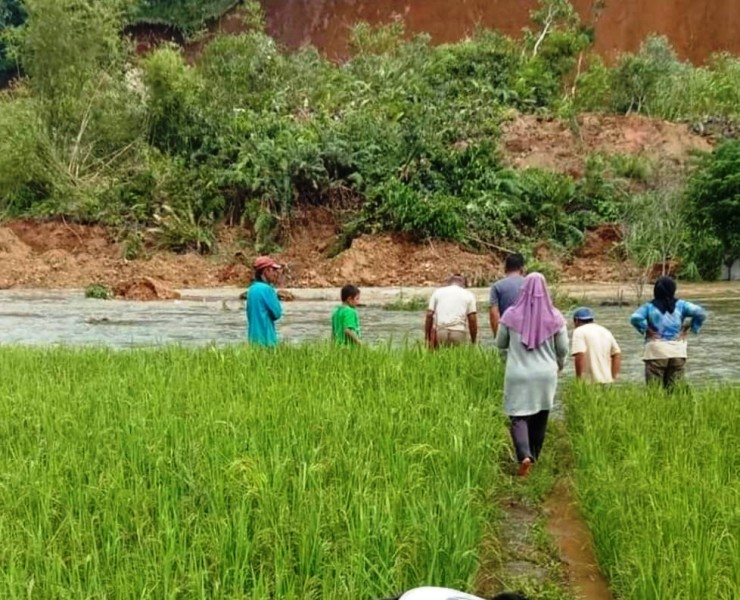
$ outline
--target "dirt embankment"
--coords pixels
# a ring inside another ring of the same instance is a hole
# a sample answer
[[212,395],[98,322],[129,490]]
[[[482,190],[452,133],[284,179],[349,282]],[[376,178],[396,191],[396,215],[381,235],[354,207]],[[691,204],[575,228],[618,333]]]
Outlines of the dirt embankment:
[[[523,28],[532,26],[529,16],[538,0],[262,0],[270,33],[280,42],[292,48],[311,43],[333,57],[346,56],[349,29],[356,22],[384,23],[397,16],[403,19],[410,33],[428,32],[436,43],[457,41],[473,32],[478,25],[500,30],[508,35],[518,35]],[[711,53],[722,51],[740,54],[740,8],[737,0],[614,0],[572,0],[584,22],[595,27],[597,51],[609,58],[620,52],[636,50],[648,34],[655,33],[666,35],[682,57],[697,63],[703,62]]]
[[[43,222],[18,220],[0,224],[0,287],[80,288],[97,282],[120,290],[148,276],[172,288],[245,285],[250,277],[249,260],[243,249],[250,246],[250,231],[236,228],[220,229],[217,255],[177,254],[151,249],[145,257],[134,260],[123,259],[123,249],[110,232],[100,226],[85,226],[60,220]],[[396,285],[433,285],[454,272],[463,272],[480,286],[500,274],[501,254],[475,253],[447,242],[416,243],[400,235],[366,235],[354,240],[350,248],[330,259],[327,252],[335,243],[341,227],[336,214],[325,208],[313,208],[295,217],[286,233],[279,259],[287,265],[284,285],[299,287],[324,287],[341,285],[349,281],[365,286]],[[687,127],[635,116],[625,118],[588,115],[582,117],[577,135],[564,122],[521,115],[504,125],[502,144],[505,160],[516,167],[535,166],[581,176],[588,155],[596,151],[638,154],[651,158],[683,163],[693,150],[708,150],[711,146],[706,139],[691,133]],[[604,226],[587,233],[585,244],[569,262],[560,263],[542,245],[540,258],[556,261],[563,280],[594,281],[623,280],[626,276],[624,263],[616,259],[614,250],[622,235],[617,227]]]
[[[533,28],[529,13],[538,5],[536,0],[260,0],[265,12],[268,32],[281,44],[292,50],[311,43],[331,58],[342,59],[348,56],[349,31],[359,20],[378,25],[402,18],[408,34],[428,33],[434,43],[454,42],[469,36],[480,26],[498,30],[508,35],[519,36],[524,28]],[[648,34],[666,35],[681,58],[700,64],[717,52],[740,54],[740,12],[737,0],[572,0],[584,23],[594,28],[596,51],[610,61],[625,51],[636,51]],[[243,17],[238,6],[207,25],[205,34],[186,43],[181,33],[170,27],[154,25],[131,26],[128,31],[135,39],[138,53],[145,53],[165,41],[184,45],[188,60],[195,60],[204,46],[216,33],[235,34],[244,31]]]

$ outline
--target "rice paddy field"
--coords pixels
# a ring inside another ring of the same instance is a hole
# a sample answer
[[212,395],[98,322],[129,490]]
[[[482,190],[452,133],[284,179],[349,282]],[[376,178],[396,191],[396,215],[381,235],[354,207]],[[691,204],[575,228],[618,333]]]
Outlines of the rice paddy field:
[[575,453],[575,481],[581,504],[595,541],[599,561],[618,598],[641,600],[679,599],[694,600],[706,598],[731,600],[740,597],[740,452],[740,389],[728,387],[670,394],[633,387],[600,390],[574,386],[568,398],[568,425]]
[[308,346],[271,352],[245,348],[187,350],[176,348],[132,351],[4,348],[0,357],[0,598],[143,598],[376,599],[422,583],[439,583],[471,589],[478,566],[478,547],[496,509],[485,497],[503,476],[496,463],[502,445],[507,444],[506,429],[497,413],[501,376],[500,364],[484,351],[425,353],[421,351],[338,351],[327,346]]
[[[241,598],[253,600],[375,600],[417,585],[436,584],[474,591],[481,578],[482,547],[501,517],[495,495],[512,484],[508,432],[500,408],[503,366],[490,351],[475,348],[429,353],[419,349],[338,349],[316,344],[266,351],[241,347],[187,349],[178,347],[130,350],[4,347],[0,353],[0,598]],[[737,387],[701,388],[671,395],[624,384],[611,389],[565,384],[562,390],[573,457],[553,455],[562,445],[549,440],[541,470],[553,463],[572,464],[575,489],[594,538],[598,559],[618,600],[739,598],[740,464],[738,457],[740,391]]]

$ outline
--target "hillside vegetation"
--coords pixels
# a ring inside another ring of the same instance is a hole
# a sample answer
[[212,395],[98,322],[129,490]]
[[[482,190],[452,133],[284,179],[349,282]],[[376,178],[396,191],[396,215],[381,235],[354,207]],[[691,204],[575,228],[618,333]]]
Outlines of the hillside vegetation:
[[[736,236],[727,227],[727,215],[736,219],[739,191],[733,173],[739,162],[738,142],[729,141],[718,150],[719,169],[712,157],[704,159],[687,188],[683,170],[635,156],[592,155],[583,178],[534,168],[517,170],[504,165],[498,146],[500,125],[518,111],[566,118],[577,137],[580,112],[638,113],[717,128],[730,136],[740,114],[740,60],[722,55],[700,68],[679,61],[664,38],[649,38],[637,54],[627,54],[610,68],[590,52],[592,37],[566,0],[546,0],[532,15],[532,30],[519,41],[485,30],[462,42],[434,47],[424,35],[405,41],[402,23],[376,28],[359,23],[351,35],[352,59],[340,65],[328,61],[312,48],[286,54],[265,32],[259,4],[246,3],[246,33],[212,40],[192,67],[176,46],[163,46],[144,58],[135,57],[120,32],[131,17],[156,20],[180,19],[183,28],[229,3],[162,3],[90,2],[82,0],[26,0],[24,26],[7,30],[8,56],[19,64],[26,77],[0,97],[0,210],[4,215],[56,216],[104,224],[118,231],[131,258],[152,240],[171,249],[212,251],[215,224],[225,221],[249,226],[256,252],[275,249],[297,208],[323,204],[342,210],[344,231],[331,251],[339,252],[363,232],[400,231],[422,239],[444,239],[486,249],[516,246],[528,251],[541,241],[565,253],[581,244],[585,229],[603,222],[622,222],[627,233],[622,251],[647,268],[660,261],[666,269],[679,260],[686,275],[712,277],[721,261],[738,255]],[[707,176],[721,195],[701,200]],[[717,202],[719,209],[696,215],[697,202]]]

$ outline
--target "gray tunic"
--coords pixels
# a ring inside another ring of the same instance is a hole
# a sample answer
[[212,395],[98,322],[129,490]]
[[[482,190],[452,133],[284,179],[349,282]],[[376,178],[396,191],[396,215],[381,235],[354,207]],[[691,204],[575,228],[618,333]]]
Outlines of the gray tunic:
[[495,341],[498,348],[507,352],[504,386],[504,411],[509,416],[525,416],[552,409],[558,378],[558,370],[564,367],[569,351],[567,328],[564,326],[560,331],[533,350],[527,350],[521,340],[520,334],[501,324]]

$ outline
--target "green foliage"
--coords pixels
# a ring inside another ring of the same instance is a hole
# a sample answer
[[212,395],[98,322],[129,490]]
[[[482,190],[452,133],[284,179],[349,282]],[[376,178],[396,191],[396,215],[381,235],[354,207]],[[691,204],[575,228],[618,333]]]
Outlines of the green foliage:
[[404,296],[402,289],[398,298],[390,302],[383,304],[382,308],[386,311],[405,312],[420,312],[427,309],[429,302],[427,298],[418,295],[408,296]]
[[643,276],[647,277],[654,265],[659,264],[663,274],[668,274],[672,263],[684,253],[688,237],[688,232],[683,205],[683,198],[680,190],[662,188],[634,196],[627,207],[625,219],[626,236],[625,241],[627,254],[643,269]]
[[138,0],[132,2],[129,12],[129,21],[133,23],[146,23],[172,25],[187,34],[192,34],[196,32],[208,21],[218,17],[240,2],[237,0]]
[[588,60],[588,68],[576,77],[574,86],[575,92],[573,100],[575,108],[580,111],[596,112],[601,111],[607,112],[612,110],[612,83],[613,73],[599,55],[589,55]]
[[0,191],[0,204],[37,214],[51,213],[84,216],[96,200],[112,171],[130,157],[142,132],[141,93],[124,69],[126,53],[120,37],[120,4],[105,5],[77,0],[28,0],[28,22],[13,38],[13,49],[29,79],[28,89],[8,95],[4,102],[11,111],[0,124],[5,131],[2,142],[14,144],[4,161],[10,167],[5,173],[5,184]]
[[155,147],[165,151],[170,150],[181,151],[194,147],[193,137],[196,137],[194,122],[198,108],[198,96],[204,84],[195,72],[187,67],[179,50],[173,47],[166,46],[156,50],[143,60],[143,80],[147,90],[147,109],[148,137],[151,144]]
[[524,60],[515,88],[522,98],[527,98],[533,107],[549,106],[557,102],[564,92],[563,85],[567,76],[573,72],[580,54],[588,48],[592,41],[590,37],[582,26],[577,12],[568,0],[540,0],[536,9],[531,12],[531,20],[540,27],[538,31],[525,31],[524,46],[528,56]]
[[21,0],[0,0],[0,85],[2,85],[12,77],[17,70],[17,64],[15,58],[8,53],[6,37],[12,35],[12,29],[22,25],[26,18],[26,14],[25,9]]
[[413,234],[419,238],[436,238],[459,241],[464,233],[459,200],[451,196],[435,193],[425,195],[393,178],[372,192],[380,206],[373,216],[378,220],[382,229],[390,229]]
[[[399,231],[418,237],[454,240],[483,248],[532,245],[539,239],[558,249],[572,249],[582,241],[584,230],[600,222],[619,220],[628,194],[651,184],[652,167],[640,157],[591,157],[582,179],[534,169],[516,170],[503,167],[496,143],[502,118],[512,110],[559,110],[574,119],[590,79],[603,92],[619,77],[632,84],[616,85],[622,109],[655,107],[663,84],[654,82],[665,64],[678,73],[683,67],[659,41],[646,45],[637,67],[609,69],[595,60],[577,83],[575,98],[565,91],[590,39],[568,2],[543,2],[534,17],[539,28],[518,41],[483,29],[460,43],[432,46],[424,35],[407,41],[400,21],[376,29],[360,23],[352,33],[353,58],[338,66],[312,49],[285,54],[265,32],[258,7],[251,2],[246,13],[251,25],[241,35],[217,37],[191,66],[175,46],[162,46],[136,63],[119,37],[130,3],[89,3],[84,0],[29,0],[29,22],[14,37],[13,50],[29,76],[26,86],[1,100],[9,109],[0,119],[2,141],[0,207],[17,214],[63,214],[116,226],[133,256],[149,237],[177,250],[208,251],[214,244],[213,226],[222,219],[252,228],[256,249],[276,249],[297,207],[332,203],[338,192],[355,198],[341,246],[364,231]],[[723,72],[723,103],[733,100],[734,61],[718,60],[712,72]],[[188,2],[169,4],[167,9],[190,10]]]
[[706,264],[708,258],[720,253],[726,264],[730,265],[735,259],[740,258],[740,141],[734,140],[720,145],[710,154],[703,158],[698,169],[691,178],[687,192],[688,201],[687,216],[689,226],[695,238],[707,240],[699,247],[698,257],[703,255],[702,264]]
[[688,63],[680,61],[668,40],[661,36],[650,36],[643,43],[637,53],[623,53],[613,69],[608,69],[599,57],[589,57],[589,68],[579,75],[576,81],[575,105],[582,110],[613,111],[624,113],[638,112],[671,120],[700,120],[710,117],[721,117],[733,120],[740,120],[740,60],[727,54],[714,55],[705,66],[695,67]]
[[90,285],[86,287],[84,294],[86,298],[95,299],[99,299],[106,300],[112,298],[112,293],[110,289],[106,286],[102,284],[96,283]]
[[14,98],[0,95],[0,212],[13,215],[22,214],[32,209],[34,205],[52,194],[55,184],[53,175],[49,172],[46,160],[49,142],[44,133],[43,124],[39,118],[34,100],[29,98]]
[[638,54],[625,54],[621,56],[611,81],[614,107],[617,111],[628,113],[635,111],[650,113],[652,103],[658,92],[660,86],[664,79],[675,75],[682,66],[666,37],[660,36],[651,36],[641,46]]

